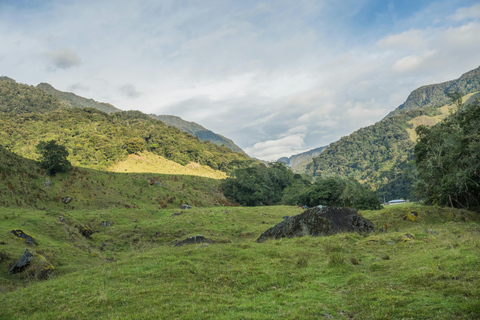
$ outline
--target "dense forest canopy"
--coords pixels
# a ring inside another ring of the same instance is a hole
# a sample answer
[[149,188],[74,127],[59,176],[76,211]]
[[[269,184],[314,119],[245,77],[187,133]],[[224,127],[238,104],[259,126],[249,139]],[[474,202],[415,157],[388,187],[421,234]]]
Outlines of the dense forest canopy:
[[413,150],[415,143],[411,138],[407,130],[412,128],[409,120],[423,115],[434,116],[440,113],[436,108],[425,108],[402,113],[396,116],[380,121],[373,125],[360,129],[332,144],[307,166],[307,172],[315,177],[341,176],[353,178],[363,183],[369,188],[377,191],[379,197],[389,199],[401,198],[409,199],[413,190],[413,173],[409,164],[413,159]]
[[5,80],[0,82],[0,143],[13,152],[31,159],[38,159],[34,146],[40,142],[54,140],[66,147],[69,153],[69,159],[73,165],[95,168],[105,168],[117,161],[122,160],[131,152],[147,150],[183,165],[194,162],[219,170],[226,171],[237,166],[236,162],[250,159],[244,154],[236,153],[230,149],[207,142],[201,142],[197,137],[169,126],[139,111],[125,111],[108,114],[93,108],[68,108],[56,98],[38,88]]
[[425,200],[427,204],[446,205],[459,208],[480,208],[480,102],[477,101],[462,108],[457,112],[449,116],[443,121],[432,127],[421,126],[416,129],[419,139],[415,149],[416,165],[419,178],[415,187],[415,191],[419,197]]
[[224,181],[222,186],[226,197],[233,201],[247,206],[274,205],[280,204],[304,206],[315,206],[320,205],[350,207],[354,207],[358,209],[381,209],[376,193],[367,189],[358,182],[352,178],[331,177],[319,178],[312,185],[311,178],[307,175],[294,174],[283,162],[275,162],[267,165],[260,164],[232,171],[232,176]]

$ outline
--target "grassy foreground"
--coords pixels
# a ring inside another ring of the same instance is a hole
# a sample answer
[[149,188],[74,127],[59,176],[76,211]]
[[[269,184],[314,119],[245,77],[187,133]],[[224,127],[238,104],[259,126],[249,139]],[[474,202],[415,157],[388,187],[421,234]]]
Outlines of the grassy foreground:
[[[360,212],[380,227],[388,226],[388,231],[367,235],[343,234],[327,237],[273,240],[260,244],[253,242],[263,231],[282,220],[282,216],[299,214],[302,210],[291,207],[259,207],[251,208],[231,207],[195,208],[172,216],[177,210],[108,209],[92,211],[82,210],[65,212],[52,210],[37,211],[17,209],[0,209],[0,319],[296,319],[480,319],[480,227],[476,214],[460,210],[406,204],[387,207],[380,211]],[[28,272],[15,275],[7,274],[9,263],[19,259],[25,246],[36,255]],[[214,244],[173,247],[172,242],[199,234],[212,239]],[[19,228],[35,237],[37,245],[28,245],[13,236],[9,231]],[[45,259],[56,268],[50,279],[38,280],[45,265]],[[88,239],[81,236],[74,225],[88,227],[96,232]],[[411,211],[416,211],[420,217],[416,223],[402,218]],[[109,220],[112,226],[102,227],[101,220]],[[66,222],[59,222],[58,214],[63,214]],[[413,234],[414,240],[407,240],[405,233]]]

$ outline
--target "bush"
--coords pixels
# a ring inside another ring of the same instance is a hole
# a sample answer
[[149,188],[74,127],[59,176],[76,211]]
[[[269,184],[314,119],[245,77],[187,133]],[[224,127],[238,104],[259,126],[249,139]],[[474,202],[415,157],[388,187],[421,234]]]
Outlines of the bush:
[[71,167],[71,163],[67,159],[69,153],[63,145],[59,145],[56,141],[52,140],[48,142],[42,141],[36,146],[37,153],[41,155],[40,162],[41,166],[46,169],[49,175],[54,175],[60,172],[68,172]]

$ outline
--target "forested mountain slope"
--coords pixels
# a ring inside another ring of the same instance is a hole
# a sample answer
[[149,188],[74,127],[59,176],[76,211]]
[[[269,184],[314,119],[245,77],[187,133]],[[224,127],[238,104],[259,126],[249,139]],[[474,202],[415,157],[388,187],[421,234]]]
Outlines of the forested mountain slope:
[[44,113],[65,108],[67,107],[58,100],[58,99],[40,89],[27,85],[16,83],[14,80],[7,77],[0,77],[0,112],[4,112],[18,114],[22,114],[34,112],[37,113]]
[[[245,152],[231,140],[221,135],[215,133],[194,122],[190,122],[173,115],[160,115],[150,114],[148,115],[154,119],[159,120],[169,126],[173,126],[183,131],[198,137],[202,141],[208,141],[219,146],[224,145],[228,148],[236,152],[244,153]],[[52,95],[69,107],[82,108],[94,108],[102,111],[108,113],[120,112],[121,110],[108,103],[104,103],[98,102],[92,99],[88,99],[69,92],[63,92],[56,89],[48,83],[41,83],[36,87]]]
[[449,99],[446,93],[460,92],[464,94],[471,94],[480,91],[480,67],[479,67],[464,74],[458,79],[445,82],[439,84],[435,84],[423,86],[415,90],[410,94],[405,102],[393,111],[388,114],[386,118],[399,114],[401,112],[430,106],[439,107],[449,103]]
[[236,153],[228,148],[201,141],[196,137],[169,126],[138,111],[125,111],[108,114],[93,108],[68,108],[56,98],[38,88],[9,81],[0,81],[0,143],[17,154],[32,159],[36,159],[35,146],[41,141],[56,140],[67,147],[73,165],[99,169],[104,169],[113,163],[125,159],[129,153],[146,150],[183,165],[193,162],[208,166],[216,170],[229,171],[230,165],[249,158],[244,154]]
[[352,177],[370,186],[373,190],[377,190],[378,195],[387,199],[400,198],[410,198],[410,194],[413,189],[412,173],[409,169],[408,162],[413,160],[413,150],[415,143],[411,139],[407,130],[414,127],[407,122],[417,117],[425,115],[434,116],[439,112],[432,108],[425,108],[410,111],[380,121],[373,125],[360,129],[332,144],[309,164],[307,166],[307,172],[315,177],[336,175]]
[[293,155],[290,157],[283,157],[277,160],[278,161],[283,162],[295,172],[298,173],[305,173],[307,165],[311,162],[313,158],[321,154],[328,146],[325,146],[317,148],[299,154]]
[[183,119],[179,117],[170,115],[162,115],[148,114],[153,118],[159,120],[163,122],[167,125],[175,127],[182,131],[187,132],[198,137],[202,141],[209,141],[214,144],[219,145],[223,145],[226,147],[231,149],[236,152],[244,153],[244,151],[239,147],[231,140],[219,134],[217,134],[194,122],[190,122]]
[[63,92],[56,89],[48,83],[41,83],[36,87],[50,94],[55,97],[69,107],[82,108],[88,107],[90,108],[94,108],[107,113],[119,112],[121,110],[117,108],[110,104],[106,103],[98,102],[92,99],[88,99],[69,92]]
[[382,120],[370,126],[362,128],[332,144],[320,155],[307,165],[307,173],[317,176],[339,175],[353,177],[368,185],[372,189],[377,191],[379,197],[387,199],[403,198],[412,199],[413,183],[415,172],[413,166],[413,150],[416,141],[415,128],[420,125],[433,125],[437,123],[448,114],[453,106],[449,105],[450,101],[446,94],[456,92],[467,93],[463,97],[463,102],[470,103],[478,98],[478,91],[480,91],[480,67],[462,75],[459,79],[435,85],[424,86],[412,92],[404,103]]

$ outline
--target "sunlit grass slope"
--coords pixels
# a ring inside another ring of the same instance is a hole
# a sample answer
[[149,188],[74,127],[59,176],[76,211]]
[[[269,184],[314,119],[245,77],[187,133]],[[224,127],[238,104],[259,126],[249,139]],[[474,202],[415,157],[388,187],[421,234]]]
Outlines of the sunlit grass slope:
[[[77,209],[128,208],[136,208],[157,210],[164,208],[177,208],[185,203],[195,206],[213,206],[227,203],[223,195],[219,190],[219,180],[197,176],[177,175],[170,175],[155,173],[120,173],[101,171],[85,168],[73,167],[71,172],[59,174],[53,177],[47,175],[37,162],[16,155],[0,147],[0,206],[7,207],[27,207],[41,209],[61,209],[67,211]],[[62,203],[63,197],[71,197],[72,201],[67,204]]]
[[[450,112],[454,111],[456,107],[452,104],[448,104],[438,109],[441,113],[438,115],[432,117],[425,115],[420,116],[413,119],[407,122],[413,125],[413,128],[408,128],[406,129],[408,132],[412,141],[416,142],[417,136],[415,130],[418,126],[423,125],[428,126],[432,126],[438,123],[446,117]],[[464,104],[469,104],[474,102],[474,100],[480,98],[480,92],[476,92],[463,96],[463,100]]]
[[154,154],[149,152],[144,152],[136,154],[131,154],[123,161],[117,163],[107,168],[107,171],[118,172],[133,172],[142,173],[144,172],[151,173],[185,175],[199,176],[217,179],[222,179],[226,178],[226,173],[221,171],[215,170],[207,166],[203,166],[199,164],[192,162],[188,165],[184,166],[160,156]]
[[[0,228],[0,251],[9,258],[0,262],[1,293],[0,298],[0,319],[305,319],[477,319],[480,312],[480,228],[476,214],[461,210],[405,204],[386,207],[380,211],[361,211],[363,215],[388,231],[368,235],[342,234],[326,237],[273,240],[261,244],[253,242],[263,231],[282,220],[282,216],[299,214],[302,210],[291,207],[264,207],[248,208],[234,207],[196,208],[171,216],[179,210],[136,210],[120,209],[63,211],[59,210],[37,211],[2,209]],[[51,279],[35,282],[25,274],[8,275],[6,271],[9,262],[19,257],[25,246],[48,257],[57,270]],[[208,246],[199,244],[173,247],[172,241],[199,234],[216,241]],[[9,233],[10,229],[20,227],[37,239],[37,245],[26,245]],[[79,224],[86,225],[96,231],[89,239],[81,238],[73,226]],[[417,221],[404,220],[404,216],[413,211],[419,216]],[[101,220],[111,220],[112,226],[101,227]],[[58,221],[58,213],[65,215],[66,223]],[[414,239],[409,241],[405,233],[411,234]]]

